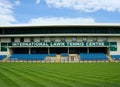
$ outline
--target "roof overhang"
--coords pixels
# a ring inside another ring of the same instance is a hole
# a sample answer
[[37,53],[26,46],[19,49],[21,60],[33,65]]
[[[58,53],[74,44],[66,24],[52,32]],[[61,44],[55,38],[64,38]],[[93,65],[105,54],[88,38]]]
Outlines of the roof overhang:
[[42,24],[44,25],[36,24],[19,24],[5,25],[0,25],[0,28],[12,28],[15,27],[13,28],[22,27],[20,28],[25,27],[71,27],[69,26],[78,27],[120,27],[120,23],[86,23],[82,24],[83,23],[79,24],[71,24],[73,25],[69,24]]

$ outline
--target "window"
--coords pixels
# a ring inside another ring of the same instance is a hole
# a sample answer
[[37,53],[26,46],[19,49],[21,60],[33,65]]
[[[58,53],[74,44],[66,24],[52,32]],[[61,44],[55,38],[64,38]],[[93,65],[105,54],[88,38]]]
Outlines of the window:
[[107,36],[106,38],[105,36],[103,39],[103,42],[107,42],[108,40]]
[[55,42],[55,37],[51,37],[51,42]]
[[22,38],[24,37],[20,38],[20,42],[24,42],[24,38]]
[[44,37],[40,37],[40,42],[44,42]]
[[93,37],[93,42],[97,42],[97,38],[95,37]]
[[83,42],[87,42],[87,37],[83,37],[82,40]]
[[15,42],[15,38],[13,36],[11,39],[11,42]]
[[75,54],[76,53],[74,49],[70,49],[70,54]]
[[34,42],[34,37],[31,37],[30,40],[30,42]]
[[72,42],[77,42],[77,38],[76,37],[72,37]]
[[65,42],[66,40],[65,36],[64,38],[63,36],[61,39],[61,42]]

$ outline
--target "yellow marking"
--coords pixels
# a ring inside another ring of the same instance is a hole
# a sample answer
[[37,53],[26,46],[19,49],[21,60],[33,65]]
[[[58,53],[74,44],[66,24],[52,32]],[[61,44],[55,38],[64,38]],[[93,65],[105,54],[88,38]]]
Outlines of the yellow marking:
[[62,55],[56,55],[56,62],[60,62],[61,56]]

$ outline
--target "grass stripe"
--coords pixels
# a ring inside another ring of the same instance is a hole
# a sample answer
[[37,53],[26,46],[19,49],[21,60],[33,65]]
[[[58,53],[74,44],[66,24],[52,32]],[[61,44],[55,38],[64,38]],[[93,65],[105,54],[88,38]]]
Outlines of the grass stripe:
[[[7,77],[11,77],[13,81],[14,80],[16,80],[14,81],[18,83],[23,87],[40,87],[38,86],[42,87],[46,87],[45,86],[39,83],[38,83],[33,79],[29,76],[27,75],[24,74],[26,73],[16,71],[15,69],[9,67],[9,68],[5,66],[4,67],[0,67],[6,71],[4,72],[8,72],[7,75]],[[17,86],[16,85],[16,87],[17,87]]]
[[[18,87],[46,87],[62,87],[60,86],[67,87],[107,87],[105,86],[112,87],[120,87],[120,68],[119,70],[120,63],[88,63],[84,64],[76,63],[72,64],[72,63],[65,64],[65,63],[60,64],[58,63],[54,64],[46,63],[42,64],[44,63],[0,63],[0,73],[1,77],[3,77],[8,78],[8,81],[6,83],[9,81],[12,81],[12,83],[18,85]],[[8,87],[9,82],[8,84],[6,84],[4,82],[4,78],[0,78],[0,82],[2,85],[2,87]],[[15,85],[14,87],[16,87]]]
[[[35,78],[38,78],[38,80],[37,81],[39,80],[39,78],[43,80],[47,83],[48,82],[50,85],[53,85],[53,86],[50,87],[53,87],[54,86],[54,84],[58,86],[58,85],[61,87],[62,86],[64,85],[65,87],[70,87],[71,85],[69,84],[68,85],[63,83],[64,82],[56,81],[56,79],[53,79],[53,78],[49,78],[43,75],[41,76],[40,74],[34,73],[34,72],[30,73],[31,72],[30,70],[27,70],[27,71],[22,71],[24,73],[24,75],[28,75],[31,76],[31,78],[34,78],[34,80],[36,80]],[[9,67],[19,72],[21,72],[21,70],[14,67]],[[50,84],[51,82],[52,84]],[[38,78],[38,77],[40,77]],[[55,83],[53,84],[53,83]],[[48,86],[48,85],[47,86]]]

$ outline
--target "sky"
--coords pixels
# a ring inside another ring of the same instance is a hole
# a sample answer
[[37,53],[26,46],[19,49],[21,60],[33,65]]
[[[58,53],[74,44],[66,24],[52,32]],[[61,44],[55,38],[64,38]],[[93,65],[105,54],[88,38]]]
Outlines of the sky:
[[48,24],[79,24],[84,23],[85,24],[92,23],[120,23],[120,0],[0,0],[0,25],[4,25],[21,24],[37,24],[41,25]]

